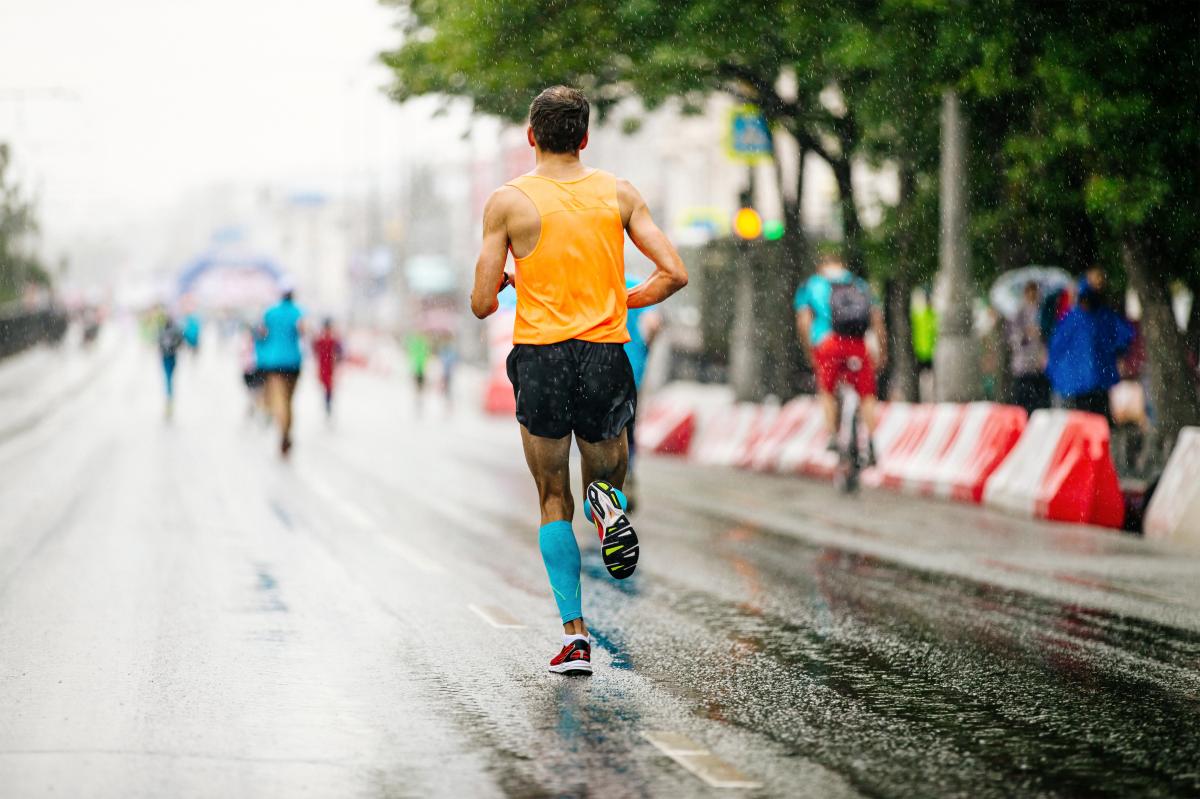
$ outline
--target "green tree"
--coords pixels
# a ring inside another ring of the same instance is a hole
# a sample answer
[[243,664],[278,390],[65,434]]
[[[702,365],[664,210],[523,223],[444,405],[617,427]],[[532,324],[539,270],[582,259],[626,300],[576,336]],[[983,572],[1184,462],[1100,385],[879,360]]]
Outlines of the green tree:
[[1124,275],[1142,299],[1150,375],[1150,395],[1164,443],[1169,446],[1181,426],[1200,422],[1195,379],[1189,368],[1186,341],[1172,317],[1170,287],[1176,280],[1200,287],[1200,226],[1197,215],[1200,128],[1195,110],[1200,96],[1200,12],[1195,5],[1131,2],[1039,4],[1028,0],[1010,0],[998,5],[982,35],[984,57],[965,71],[962,80],[974,105],[973,119],[988,124],[992,168],[984,178],[990,185],[979,238],[998,260],[1016,266],[1022,259],[1057,262],[1076,270],[1099,262]]
[[0,304],[16,298],[27,283],[47,284],[49,280],[47,272],[35,256],[28,252],[24,246],[27,237],[37,232],[37,223],[33,205],[24,199],[22,189],[10,178],[11,156],[8,144],[0,143]]
[[[518,0],[390,1],[401,8],[403,46],[382,58],[395,72],[393,95],[398,100],[431,93],[470,98],[476,109],[516,121],[523,118],[530,97],[551,82],[576,84],[590,95],[601,118],[620,100],[635,96],[650,108],[674,98],[687,110],[697,110],[707,96],[718,91],[758,105],[776,132],[793,137],[803,152],[814,152],[830,164],[841,192],[841,212],[847,258],[855,271],[863,271],[863,238],[851,178],[851,163],[861,135],[852,107],[838,98],[869,78],[872,56],[859,15],[877,3],[839,0],[766,1],[733,4],[717,0],[604,0],[589,2]],[[786,229],[802,254],[799,190],[784,192]]]

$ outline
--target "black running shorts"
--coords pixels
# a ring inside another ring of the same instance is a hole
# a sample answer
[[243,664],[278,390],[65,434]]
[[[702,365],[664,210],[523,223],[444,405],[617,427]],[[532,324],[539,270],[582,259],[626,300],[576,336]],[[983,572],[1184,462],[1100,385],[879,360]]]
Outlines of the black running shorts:
[[561,438],[573,432],[578,438],[592,444],[617,438],[633,419],[636,407],[636,390],[631,366],[621,344],[588,342],[573,339],[549,345],[516,344],[507,359],[507,374],[514,387],[517,420],[535,436],[550,438]]

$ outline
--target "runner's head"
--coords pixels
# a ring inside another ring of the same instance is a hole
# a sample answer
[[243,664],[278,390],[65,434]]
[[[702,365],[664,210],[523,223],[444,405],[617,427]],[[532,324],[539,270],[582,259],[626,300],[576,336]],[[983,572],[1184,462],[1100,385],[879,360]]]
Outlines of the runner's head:
[[530,106],[527,136],[530,145],[545,153],[566,154],[575,154],[587,146],[590,108],[588,101],[581,92],[568,86],[558,85],[543,90],[532,102]]
[[840,256],[833,253],[827,253],[822,255],[818,262],[818,268],[820,273],[827,277],[835,277],[840,275],[847,270]]

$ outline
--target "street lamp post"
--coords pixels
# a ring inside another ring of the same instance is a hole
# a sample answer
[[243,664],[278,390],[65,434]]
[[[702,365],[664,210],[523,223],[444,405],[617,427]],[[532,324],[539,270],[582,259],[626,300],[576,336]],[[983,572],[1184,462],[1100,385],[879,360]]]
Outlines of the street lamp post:
[[978,399],[980,380],[978,343],[973,334],[974,283],[970,265],[968,228],[966,145],[966,125],[957,93],[949,89],[943,94],[941,118],[940,227],[939,269],[935,289],[935,308],[938,314],[938,339],[934,356],[935,396],[938,401],[963,402]]

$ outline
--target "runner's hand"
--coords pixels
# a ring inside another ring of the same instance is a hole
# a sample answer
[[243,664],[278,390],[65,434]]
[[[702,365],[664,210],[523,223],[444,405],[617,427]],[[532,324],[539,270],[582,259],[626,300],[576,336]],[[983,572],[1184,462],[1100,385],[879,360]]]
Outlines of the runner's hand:
[[502,278],[499,286],[497,290],[497,294],[504,290],[507,287],[511,285],[515,287],[515,276],[506,271],[502,273]]

